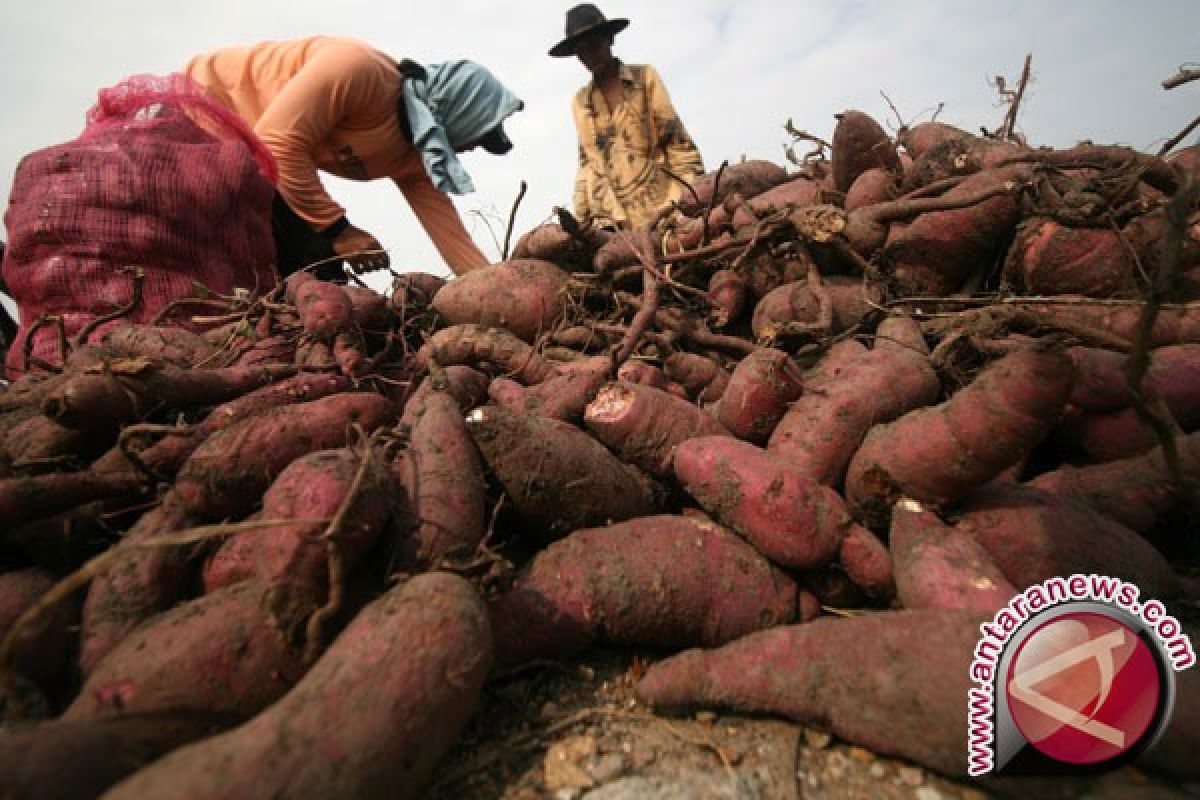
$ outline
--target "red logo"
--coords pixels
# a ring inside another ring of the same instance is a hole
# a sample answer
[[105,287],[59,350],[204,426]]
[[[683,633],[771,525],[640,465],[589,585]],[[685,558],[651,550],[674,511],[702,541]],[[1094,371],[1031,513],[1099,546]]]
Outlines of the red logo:
[[1097,764],[1120,756],[1141,742],[1156,717],[1161,699],[1159,664],[1149,646],[1136,633],[1118,620],[1099,613],[1080,612],[1060,615],[1033,631],[1021,644],[1009,667],[1006,686],[1012,718],[1026,740],[1045,755],[1060,762],[1085,765]]

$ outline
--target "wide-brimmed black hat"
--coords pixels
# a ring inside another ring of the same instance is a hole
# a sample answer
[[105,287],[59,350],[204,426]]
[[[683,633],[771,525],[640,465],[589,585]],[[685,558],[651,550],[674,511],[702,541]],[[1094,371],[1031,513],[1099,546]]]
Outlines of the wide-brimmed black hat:
[[625,29],[629,23],[628,19],[618,18],[610,20],[593,4],[579,4],[566,12],[565,38],[548,51],[551,57],[566,57],[575,55],[576,45],[580,39],[592,33],[601,32],[615,34]]

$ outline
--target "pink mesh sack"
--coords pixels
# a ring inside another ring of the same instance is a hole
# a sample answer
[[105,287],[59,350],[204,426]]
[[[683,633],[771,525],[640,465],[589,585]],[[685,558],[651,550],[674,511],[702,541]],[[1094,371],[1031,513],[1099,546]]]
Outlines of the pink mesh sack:
[[[71,339],[93,319],[133,305],[120,321],[99,326],[95,334],[121,322],[147,322],[175,300],[244,291],[263,294],[276,284],[271,218],[276,166],[264,146],[237,116],[208,98],[202,87],[181,74],[164,77],[136,76],[98,93],[98,103],[88,112],[85,130],[77,139],[28,154],[17,167],[4,221],[10,236],[3,260],[3,278],[20,311],[20,326],[5,363],[10,379],[35,363],[62,364],[62,338]],[[196,308],[180,304],[163,321],[188,327]],[[137,304],[132,304],[135,285],[133,268],[138,268],[140,288]]]

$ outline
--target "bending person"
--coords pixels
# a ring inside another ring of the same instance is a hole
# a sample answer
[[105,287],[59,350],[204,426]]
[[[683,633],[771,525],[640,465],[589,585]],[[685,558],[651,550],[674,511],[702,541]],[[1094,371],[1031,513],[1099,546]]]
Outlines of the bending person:
[[462,60],[422,66],[406,60],[400,62],[356,39],[336,37],[315,37],[222,49],[197,56],[188,63],[184,73],[207,88],[212,97],[248,122],[275,158],[280,173],[273,219],[279,272],[285,275],[324,260],[313,272],[326,280],[343,277],[342,258],[357,272],[386,268],[390,259],[374,236],[350,223],[345,210],[327,192],[319,179],[318,170],[359,182],[389,177],[398,187],[449,268],[458,275],[489,262],[471,238],[448,194],[465,194],[475,189],[457,154],[479,146],[496,155],[508,152],[513,147],[503,128],[504,120],[524,105],[483,66]]

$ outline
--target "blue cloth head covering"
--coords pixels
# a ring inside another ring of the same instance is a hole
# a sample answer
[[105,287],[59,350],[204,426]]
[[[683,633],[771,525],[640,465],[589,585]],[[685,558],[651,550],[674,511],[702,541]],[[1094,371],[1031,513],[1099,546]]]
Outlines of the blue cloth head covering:
[[473,183],[458,158],[455,148],[475,142],[523,107],[523,103],[484,67],[468,60],[456,60],[424,66],[425,76],[409,75],[404,81],[404,104],[412,130],[414,146],[420,151],[425,169],[436,187],[443,192],[463,194],[475,191]]

